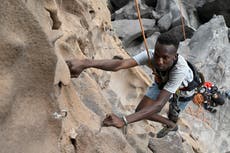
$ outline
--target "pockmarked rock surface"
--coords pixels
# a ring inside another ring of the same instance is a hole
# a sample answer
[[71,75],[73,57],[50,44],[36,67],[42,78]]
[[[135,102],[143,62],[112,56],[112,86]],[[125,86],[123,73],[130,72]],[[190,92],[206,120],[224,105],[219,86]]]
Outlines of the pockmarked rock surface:
[[[129,144],[120,130],[113,128],[101,128],[101,121],[110,110],[117,104],[110,104],[112,100],[117,98],[118,103],[127,102],[129,98],[120,91],[113,88],[109,87],[109,82],[117,82],[117,76],[112,74],[93,69],[83,72],[81,78],[84,83],[76,79],[70,79],[70,75],[65,60],[73,58],[81,58],[85,57],[98,59],[103,58],[111,58],[116,55],[128,57],[127,53],[121,48],[121,43],[111,30],[110,14],[105,1],[77,1],[73,0],[63,1],[48,0],[38,1],[35,0],[31,1],[10,0],[8,1],[1,1],[0,6],[1,35],[0,50],[0,65],[1,69],[0,74],[0,115],[1,129],[0,134],[1,138],[0,143],[0,153],[41,153],[61,152],[65,153],[82,152],[114,152],[127,153],[136,152]],[[123,90],[129,89],[131,100],[140,98],[143,92],[150,83],[150,81],[145,73],[140,69],[133,69],[119,73],[122,75],[131,75],[136,81],[116,85],[122,85]],[[54,113],[61,113],[62,109],[67,111],[67,117],[56,119]],[[115,98],[111,99],[111,93]],[[87,91],[89,95],[85,95]]]
[[[193,62],[197,67],[204,75],[206,80],[214,83],[218,87],[220,91],[227,91],[229,88],[229,76],[230,64],[228,58],[230,55],[230,45],[228,37],[228,29],[225,23],[223,16],[216,16],[207,23],[199,27],[192,38],[186,42],[187,44],[185,48],[181,47],[180,53],[184,55],[189,60]],[[203,118],[200,114],[198,119],[195,119],[188,114],[184,114],[183,117],[185,119],[189,122],[194,122],[191,125],[192,134],[200,143],[204,148],[203,152],[226,152],[230,150],[229,143],[230,145],[230,139],[228,138],[230,127],[228,113],[229,115],[229,99],[226,98],[225,105],[217,107],[218,111],[216,114],[205,113]],[[202,121],[204,120],[208,121],[208,124]]]
[[[111,13],[107,7],[109,2],[105,0],[40,0],[2,0],[0,4],[0,93],[0,153],[106,153],[143,153],[150,152],[163,153],[160,151],[170,152],[209,153],[230,151],[229,132],[229,100],[225,105],[218,108],[218,113],[214,115],[206,112],[204,116],[208,118],[209,124],[187,112],[182,114],[179,124],[179,131],[173,132],[161,139],[154,138],[155,134],[162,126],[157,123],[143,120],[129,125],[126,135],[123,130],[112,127],[102,127],[101,123],[107,113],[115,113],[119,115],[127,115],[134,112],[136,106],[143,96],[147,88],[153,81],[141,68],[134,68],[117,72],[110,72],[93,69],[84,70],[78,78],[71,79],[65,60],[76,58],[81,59],[85,58],[96,59],[111,59],[115,56],[120,56],[124,58],[130,58],[130,53],[126,52],[111,23]],[[181,44],[180,53],[196,64],[204,72],[207,79],[216,83],[223,91],[229,89],[229,47],[228,30],[223,17],[217,16],[207,23],[200,26],[193,13],[189,8],[195,9],[195,5],[188,7],[188,3],[183,3],[184,16],[187,24],[197,30],[191,40],[187,40]],[[148,42],[155,42],[160,31],[155,23],[160,20],[166,22],[163,17],[167,13],[174,13],[167,26],[161,27],[165,31],[180,20],[175,14],[178,14],[178,4],[174,1],[170,2],[164,1],[151,3],[147,0],[142,2],[145,11],[143,15],[150,24]],[[144,49],[140,31],[134,28],[136,34],[128,43],[130,48]],[[123,17],[117,10],[127,5],[134,6],[130,1],[120,1],[116,5],[114,0],[112,2],[117,14]],[[161,113],[166,116],[167,105]],[[67,116],[61,116],[63,111],[67,111]],[[195,0],[191,4],[198,4]]]

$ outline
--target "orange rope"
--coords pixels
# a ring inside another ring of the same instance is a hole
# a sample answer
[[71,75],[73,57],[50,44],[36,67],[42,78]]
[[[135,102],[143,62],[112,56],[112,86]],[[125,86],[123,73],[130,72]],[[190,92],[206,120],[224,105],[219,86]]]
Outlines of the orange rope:
[[138,4],[138,0],[135,0],[135,4],[138,16],[138,18],[140,25],[142,33],[143,39],[144,39],[144,43],[148,57],[148,63],[151,68],[153,72],[153,74],[157,74],[156,73],[151,61],[149,52],[146,39],[144,30],[141,18],[140,11]]
[[182,30],[184,38],[185,41],[186,37],[185,30],[185,26],[184,19],[182,13],[182,4],[181,0],[178,0],[179,5],[180,9],[179,7],[181,20],[182,26]]

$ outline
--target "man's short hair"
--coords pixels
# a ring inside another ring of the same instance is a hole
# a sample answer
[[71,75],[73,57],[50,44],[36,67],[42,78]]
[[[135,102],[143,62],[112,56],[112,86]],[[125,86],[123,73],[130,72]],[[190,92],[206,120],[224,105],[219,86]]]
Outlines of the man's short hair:
[[[183,31],[182,30],[182,26],[180,25],[178,26],[177,26],[166,32],[161,34],[160,35],[157,40],[160,44],[173,45],[177,48],[178,48],[180,41],[183,41],[184,39]],[[187,26],[185,26],[185,32],[186,38],[191,38],[193,36],[194,30],[192,29]]]

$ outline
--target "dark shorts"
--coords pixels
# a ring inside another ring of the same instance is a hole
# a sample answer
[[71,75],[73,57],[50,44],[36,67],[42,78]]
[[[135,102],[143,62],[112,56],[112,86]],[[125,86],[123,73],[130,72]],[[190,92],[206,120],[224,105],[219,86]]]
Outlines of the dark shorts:
[[[156,100],[160,92],[160,89],[159,89],[157,84],[153,83],[148,89],[145,95],[151,99]],[[177,103],[181,111],[184,110],[189,102],[190,101],[178,101],[178,103]]]

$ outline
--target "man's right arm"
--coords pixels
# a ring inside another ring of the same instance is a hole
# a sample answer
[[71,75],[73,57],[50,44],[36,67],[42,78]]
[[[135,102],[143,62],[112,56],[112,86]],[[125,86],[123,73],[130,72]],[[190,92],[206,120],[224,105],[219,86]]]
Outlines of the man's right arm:
[[85,69],[90,68],[96,68],[107,71],[117,71],[121,69],[127,69],[138,65],[136,61],[132,58],[128,58],[130,59],[121,59],[123,60],[117,59],[109,59],[101,60],[83,59],[75,59],[66,61],[67,64],[70,70],[71,76],[72,77],[78,77],[81,72]]

